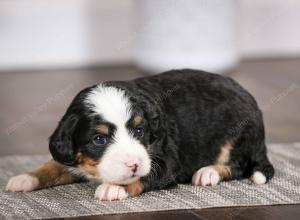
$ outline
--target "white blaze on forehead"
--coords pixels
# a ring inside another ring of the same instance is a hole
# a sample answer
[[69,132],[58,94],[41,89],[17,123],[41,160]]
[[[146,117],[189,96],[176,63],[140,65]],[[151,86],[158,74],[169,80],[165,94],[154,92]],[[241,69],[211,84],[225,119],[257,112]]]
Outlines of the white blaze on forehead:
[[123,90],[112,87],[105,87],[100,84],[90,92],[86,98],[85,102],[91,105],[92,110],[97,114],[99,114],[106,120],[117,125],[124,124],[130,119],[131,113],[131,107],[130,103]]
[[151,166],[150,158],[145,148],[137,139],[132,136],[126,127],[126,123],[131,117],[131,103],[123,90],[112,87],[106,87],[102,85],[99,85],[90,92],[87,96],[85,103],[90,105],[95,114],[99,114],[105,120],[115,125],[116,129],[114,136],[114,142],[109,145],[101,159],[101,163],[97,166],[103,181],[107,183],[122,184],[127,184],[137,180],[137,177],[131,178],[132,172],[126,167],[125,162],[134,158],[134,160],[140,161],[139,168],[136,174],[140,176],[145,176],[150,172]]

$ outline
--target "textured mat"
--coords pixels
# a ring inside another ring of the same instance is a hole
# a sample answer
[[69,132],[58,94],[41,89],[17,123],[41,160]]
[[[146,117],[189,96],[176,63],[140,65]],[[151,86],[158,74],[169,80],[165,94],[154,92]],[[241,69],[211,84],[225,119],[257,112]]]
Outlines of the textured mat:
[[27,193],[13,193],[4,191],[5,186],[9,178],[32,168],[49,159],[49,156],[12,156],[0,158],[0,219],[24,219],[79,216],[102,214],[137,212],[181,209],[195,209],[213,207],[246,206],[284,204],[293,204],[300,203],[300,143],[292,144],[273,144],[268,146],[269,156],[275,167],[276,172],[275,176],[270,183],[260,186],[252,184],[249,180],[225,182],[213,187],[196,187],[189,185],[181,185],[172,189],[146,193],[139,197],[135,198],[131,198],[123,201],[105,202],[96,201],[93,197],[96,185],[92,183],[74,184],[63,186]]

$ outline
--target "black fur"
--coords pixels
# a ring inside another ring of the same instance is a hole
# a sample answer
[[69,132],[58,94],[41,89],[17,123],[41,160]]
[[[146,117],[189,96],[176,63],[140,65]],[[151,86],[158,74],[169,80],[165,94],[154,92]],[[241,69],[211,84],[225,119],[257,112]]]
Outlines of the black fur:
[[[231,152],[229,164],[231,168],[232,179],[239,179],[251,176],[254,171],[261,171],[269,181],[274,176],[274,170],[266,155],[265,138],[262,114],[252,96],[235,81],[227,77],[195,70],[186,69],[170,71],[158,75],[127,81],[106,82],[104,86],[113,86],[124,90],[132,103],[134,112],[143,116],[146,135],[140,140],[148,150],[153,162],[158,165],[156,170],[141,179],[146,191],[165,188],[180,183],[190,182],[193,174],[200,168],[212,164],[220,151],[220,147],[228,140],[235,146]],[[82,91],[76,96],[55,132],[50,138],[50,150],[55,160],[68,165],[76,165],[76,153],[80,151],[94,158],[100,158],[105,150],[92,148],[89,138],[95,133],[94,126],[101,121],[101,116],[90,117],[90,110],[83,103],[85,96],[94,87],[90,87]]]

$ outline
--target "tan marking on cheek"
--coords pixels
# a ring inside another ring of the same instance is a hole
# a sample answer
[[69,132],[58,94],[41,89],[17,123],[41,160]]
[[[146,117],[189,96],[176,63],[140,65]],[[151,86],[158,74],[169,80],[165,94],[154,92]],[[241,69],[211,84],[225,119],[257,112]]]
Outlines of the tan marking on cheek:
[[96,177],[99,177],[100,175],[96,167],[94,166],[84,165],[80,165],[79,168],[89,174]]
[[141,184],[140,180],[137,180],[137,181],[128,185],[127,186],[127,191],[129,195],[129,196],[134,197],[139,195],[142,194],[144,187],[142,183]]
[[100,162],[100,161],[92,159],[87,157],[83,157],[83,162],[85,165],[94,166],[98,165]]
[[82,161],[80,165],[78,166],[79,168],[80,169],[89,174],[96,177],[100,177],[100,174],[97,168],[97,166],[100,162],[101,161],[91,159],[86,157],[82,157],[81,159]]
[[222,147],[221,145],[220,152],[217,157],[214,164],[217,165],[223,165],[228,164],[228,163],[230,159],[230,155],[231,151],[233,148],[232,144],[228,142],[226,142]]
[[108,135],[109,133],[109,127],[107,125],[101,124],[97,126],[96,129],[99,133]]
[[142,117],[140,116],[135,116],[133,119],[133,125],[136,126],[140,124],[141,124],[142,120]]
[[231,178],[231,170],[230,166],[219,165],[215,165],[214,168],[216,169],[220,176],[222,180],[230,180]]

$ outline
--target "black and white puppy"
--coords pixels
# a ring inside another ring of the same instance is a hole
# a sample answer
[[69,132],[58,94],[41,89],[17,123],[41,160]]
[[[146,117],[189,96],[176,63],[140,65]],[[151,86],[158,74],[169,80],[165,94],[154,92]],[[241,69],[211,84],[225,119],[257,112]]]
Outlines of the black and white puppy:
[[14,191],[29,191],[57,185],[66,184],[85,179],[96,179],[102,183],[96,190],[95,196],[101,200],[117,200],[139,195],[144,192],[162,189],[173,186],[179,183],[190,183],[203,186],[215,185],[222,181],[251,177],[255,184],[264,184],[274,176],[274,170],[267,157],[264,129],[262,114],[252,96],[235,81],[227,77],[195,70],[184,69],[166,72],[158,75],[126,81],[105,82],[85,89],[78,94],[72,102],[50,139],[50,151],[54,160],[49,161],[33,171],[12,178],[7,185],[7,190]]

